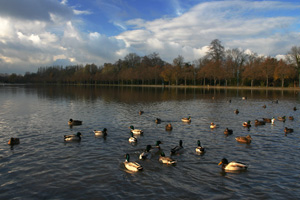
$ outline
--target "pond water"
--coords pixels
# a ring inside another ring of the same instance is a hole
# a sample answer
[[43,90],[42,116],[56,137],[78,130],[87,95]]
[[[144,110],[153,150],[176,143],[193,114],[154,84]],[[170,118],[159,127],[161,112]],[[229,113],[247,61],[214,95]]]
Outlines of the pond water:
[[[300,95],[295,91],[200,89],[175,89],[124,87],[96,87],[62,86],[58,87],[8,86],[0,86],[0,199],[153,199],[172,198],[181,199],[298,199],[300,194],[300,162],[299,155],[300,149],[299,110],[294,111],[293,107],[300,108]],[[139,155],[149,143],[154,146],[157,140],[162,141],[161,148],[168,157],[172,147],[178,145],[179,139],[183,141],[184,152],[171,158],[178,160],[176,165],[170,166],[158,163],[158,155],[153,155],[150,160],[139,160]],[[237,173],[224,173],[218,163],[224,157],[231,161],[239,161],[249,165],[248,171]],[[294,120],[287,120],[283,122],[276,120],[274,125],[254,126],[254,119],[293,116]],[[126,170],[123,163],[127,152],[131,160],[139,162],[145,168],[139,172],[133,173]],[[137,137],[138,141],[136,145],[132,145],[128,142],[130,125],[143,130],[144,134]],[[81,142],[64,143],[64,135],[73,134],[82,133]],[[234,137],[252,135],[252,144],[241,144],[236,141]],[[207,150],[203,156],[195,153],[198,139]],[[108,128],[108,134],[106,138],[94,136],[93,130],[101,130]],[[67,126],[70,118],[84,121],[81,126]],[[7,144],[10,137],[19,137],[20,144],[12,146]],[[244,128],[241,123],[249,120],[253,123],[250,129]],[[226,136],[223,132],[226,127],[233,130],[233,135]],[[190,116],[192,120],[190,124],[181,122],[181,118]],[[284,127],[294,128],[294,133],[284,134]],[[210,129],[210,121],[220,125],[217,129]],[[169,122],[173,127],[173,131],[166,131],[165,126]],[[161,124],[155,124],[155,118],[161,118]],[[240,110],[239,114],[233,113],[236,109]],[[139,116],[140,110],[145,112]],[[244,101],[241,97],[248,97]],[[271,102],[278,99],[278,103]]]

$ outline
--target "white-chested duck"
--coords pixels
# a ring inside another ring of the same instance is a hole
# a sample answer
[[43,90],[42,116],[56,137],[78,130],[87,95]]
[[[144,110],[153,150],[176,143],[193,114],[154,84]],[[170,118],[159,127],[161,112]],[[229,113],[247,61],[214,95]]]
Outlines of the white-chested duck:
[[139,155],[139,159],[143,160],[146,159],[151,159],[152,153],[151,155],[150,149],[153,147],[151,145],[147,145],[145,151],[143,152]]
[[141,171],[143,168],[139,163],[135,162],[130,162],[130,158],[129,154],[126,154],[126,159],[124,163],[125,168],[129,170],[129,171],[138,172],[136,171]]
[[133,136],[133,135],[132,131],[131,134],[130,132],[131,136],[128,140],[130,143],[136,143],[137,142],[137,138]]
[[166,157],[163,151],[162,150],[160,157],[159,158],[159,162],[163,163],[164,164],[169,164],[170,165],[178,163],[177,162],[177,161],[169,157]]
[[105,128],[101,131],[93,130],[95,131],[93,131],[96,137],[97,136],[103,136],[103,137],[107,136],[107,129]]
[[199,141],[198,139],[197,144],[198,145],[195,150],[197,152],[195,153],[200,153],[201,154],[205,153],[205,149],[206,148],[202,147],[200,140]]
[[224,157],[218,165],[221,165],[222,163],[222,169],[228,172],[232,171],[233,172],[243,171],[247,170],[248,166],[245,164],[238,162],[233,161],[229,163],[227,159],[225,158]]
[[134,128],[134,126],[130,126],[131,132],[134,134],[143,134],[143,130],[137,129]]
[[181,121],[186,123],[190,123],[191,121],[191,117],[190,116],[187,118],[182,118]]
[[79,132],[76,133],[78,134],[68,135],[64,135],[64,141],[80,141],[81,139],[81,133]]

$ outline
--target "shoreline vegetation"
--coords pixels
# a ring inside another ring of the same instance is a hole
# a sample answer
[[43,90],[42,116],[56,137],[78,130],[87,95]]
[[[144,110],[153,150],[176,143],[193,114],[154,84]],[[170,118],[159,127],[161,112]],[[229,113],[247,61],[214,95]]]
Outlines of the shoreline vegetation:
[[2,83],[0,83],[0,86],[15,86],[22,85],[29,86],[27,85],[40,86],[74,86],[83,87],[81,86],[87,87],[85,86],[96,87],[134,87],[139,88],[137,87],[144,88],[158,88],[183,89],[210,89],[241,90],[279,90],[300,91],[300,87],[277,87],[251,86],[217,86],[205,85],[207,86],[199,85],[151,85],[131,84],[26,84]]

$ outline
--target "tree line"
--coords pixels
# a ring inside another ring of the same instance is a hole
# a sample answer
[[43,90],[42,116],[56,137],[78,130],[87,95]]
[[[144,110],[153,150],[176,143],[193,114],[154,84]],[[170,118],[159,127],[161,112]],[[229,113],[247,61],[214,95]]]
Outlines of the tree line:
[[134,53],[130,53],[123,58],[113,63],[104,63],[101,67],[94,64],[78,65],[73,65],[64,67],[58,66],[39,67],[36,73],[32,73],[28,72],[23,75],[12,74],[10,75],[0,75],[0,82],[7,83],[33,83],[56,84],[128,84],[159,85],[165,84],[172,85],[189,85],[236,86],[262,86],[289,87],[298,85],[300,82],[300,47],[293,46],[289,52],[285,55],[285,59],[279,60],[269,56],[260,56],[256,53],[247,53],[243,50],[236,48],[226,50],[219,40],[215,39],[210,44],[207,52],[205,56],[192,62],[186,62],[183,56],[179,55],[170,63],[163,61],[157,52],[142,57]]

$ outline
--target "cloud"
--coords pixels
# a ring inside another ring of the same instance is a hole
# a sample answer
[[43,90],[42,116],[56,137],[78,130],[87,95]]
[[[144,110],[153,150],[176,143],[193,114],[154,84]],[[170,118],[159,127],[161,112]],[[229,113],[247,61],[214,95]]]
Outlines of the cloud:
[[[0,1],[0,73],[13,72],[23,73],[27,71],[36,72],[38,67],[56,64],[80,64],[93,63],[100,65],[106,62],[114,62],[130,53],[136,53],[142,56],[157,52],[163,60],[170,62],[179,55],[183,56],[185,60],[191,62],[204,56],[211,41],[218,38],[226,48],[237,48],[244,49],[261,54],[279,57],[287,52],[293,46],[299,44],[300,34],[297,27],[299,19],[299,3],[293,3],[274,1],[211,1],[197,4],[188,10],[184,1],[171,0],[173,8],[177,13],[176,17],[165,16],[151,20],[143,18],[132,18],[129,11],[133,12],[133,16],[137,16],[138,11],[125,1],[114,1],[118,4],[105,3],[105,1],[95,1],[99,8],[109,17],[108,21],[119,27],[121,32],[109,37],[96,29],[86,30],[85,25],[90,17],[97,16],[94,11],[80,10],[71,6],[67,0],[43,0],[16,0],[7,2]],[[125,6],[127,11],[122,11],[121,6]]]

